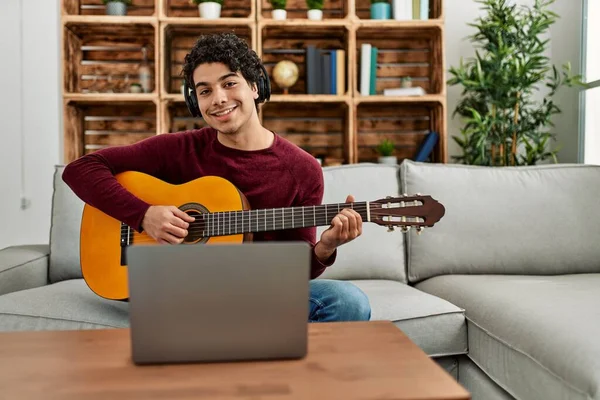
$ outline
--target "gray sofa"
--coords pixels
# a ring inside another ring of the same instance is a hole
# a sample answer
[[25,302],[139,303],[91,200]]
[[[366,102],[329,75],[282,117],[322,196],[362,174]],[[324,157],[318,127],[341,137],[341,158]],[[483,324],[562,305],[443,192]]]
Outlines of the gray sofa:
[[[361,237],[340,248],[337,262],[321,278],[351,280],[368,294],[371,303],[373,320],[390,320],[471,392],[474,399],[600,399],[600,212],[600,166],[562,165],[513,168],[489,168],[405,162],[400,166],[363,164],[324,168],[326,203],[344,201],[347,194],[353,193],[358,201],[372,200],[400,193],[427,193],[445,205],[446,214],[437,225],[418,236],[413,230],[406,234],[366,223]],[[99,299],[85,286],[79,267],[79,226],[83,205],[61,180],[62,167],[56,167],[50,245],[35,245],[6,248],[0,251],[0,330],[81,329],[128,327],[127,304]]]

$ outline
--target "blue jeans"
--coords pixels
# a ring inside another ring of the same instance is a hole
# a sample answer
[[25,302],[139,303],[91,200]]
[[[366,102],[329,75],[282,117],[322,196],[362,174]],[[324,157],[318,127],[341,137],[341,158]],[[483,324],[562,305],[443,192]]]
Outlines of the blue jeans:
[[355,321],[366,321],[370,320],[371,314],[370,304],[367,296],[356,286],[349,282],[343,281],[323,279],[310,280],[309,315],[309,322]]

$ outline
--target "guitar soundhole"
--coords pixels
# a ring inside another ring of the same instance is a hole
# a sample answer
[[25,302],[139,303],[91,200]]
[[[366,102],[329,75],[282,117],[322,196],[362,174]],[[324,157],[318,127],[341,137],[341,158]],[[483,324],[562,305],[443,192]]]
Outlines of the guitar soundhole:
[[188,234],[184,240],[183,244],[191,244],[204,243],[208,241],[208,237],[203,237],[203,233],[205,229],[204,220],[201,214],[208,213],[208,210],[203,206],[199,204],[195,203],[188,203],[178,208],[187,214],[195,218],[195,221],[191,223],[188,229]]

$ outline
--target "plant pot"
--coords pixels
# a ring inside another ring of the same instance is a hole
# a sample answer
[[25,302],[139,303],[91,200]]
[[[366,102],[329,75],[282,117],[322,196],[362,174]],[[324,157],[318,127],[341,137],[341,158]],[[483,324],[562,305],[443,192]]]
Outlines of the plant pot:
[[285,20],[287,16],[287,13],[285,9],[276,9],[272,10],[272,19],[275,20]]
[[219,19],[221,11],[221,4],[214,2],[203,2],[198,5],[200,17],[204,19]]
[[379,2],[377,3],[373,3],[370,7],[370,11],[371,19],[386,20],[391,18],[391,4],[383,2]]
[[378,161],[380,164],[397,165],[397,157],[395,156],[382,156],[378,158]]
[[322,20],[323,18],[323,14],[322,10],[316,9],[310,9],[309,11],[308,9],[307,15],[309,20]]
[[108,2],[106,5],[106,15],[119,16],[125,16],[127,13],[127,6],[125,3],[121,2],[113,1],[115,2]]

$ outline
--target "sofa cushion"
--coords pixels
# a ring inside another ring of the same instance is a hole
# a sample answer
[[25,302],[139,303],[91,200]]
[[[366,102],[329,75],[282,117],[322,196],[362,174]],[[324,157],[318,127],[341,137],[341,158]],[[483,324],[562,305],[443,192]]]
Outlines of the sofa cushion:
[[82,278],[82,274],[80,264],[80,230],[82,215],[84,204],[62,180],[62,174],[65,166],[56,166],[54,176],[54,189],[52,201],[52,207],[50,241],[49,278],[52,283],[68,279]]
[[461,275],[435,277],[418,284],[418,289],[445,299],[465,309],[468,322],[469,357],[500,386],[517,399],[600,399],[600,278],[600,274],[573,274],[557,276],[509,276],[491,275],[487,276]]
[[[339,247],[336,261],[333,266],[329,267],[321,277],[331,279],[386,279],[406,282],[406,274],[404,244],[404,239],[400,231],[388,232],[387,228],[373,223],[363,222],[363,234],[354,240]],[[323,204],[343,203],[351,193],[357,202],[366,201],[371,201],[399,194],[399,166],[363,163],[350,165],[327,167],[323,167],[324,181]],[[327,227],[318,227],[317,234],[318,239]]]
[[369,297],[372,313],[372,320],[390,320],[431,357],[437,357],[467,353],[467,329],[463,310],[447,301],[423,292],[405,284],[399,282],[387,280],[355,280],[351,281]]
[[412,283],[434,276],[446,274],[514,274],[553,275],[558,274],[600,272],[600,215],[597,211],[600,195],[600,185],[594,183],[600,181],[600,166],[572,165],[549,165],[526,167],[487,167],[417,163],[406,159],[401,166],[403,191],[410,194],[419,193],[430,195],[444,205],[446,210],[444,217],[431,229],[418,236],[413,232],[408,233],[408,279]]
[[38,330],[67,330],[128,327],[129,323],[128,309],[130,305],[126,302],[112,301],[101,298],[90,290],[83,279],[72,279],[33,289],[29,289],[0,296],[0,331]]

